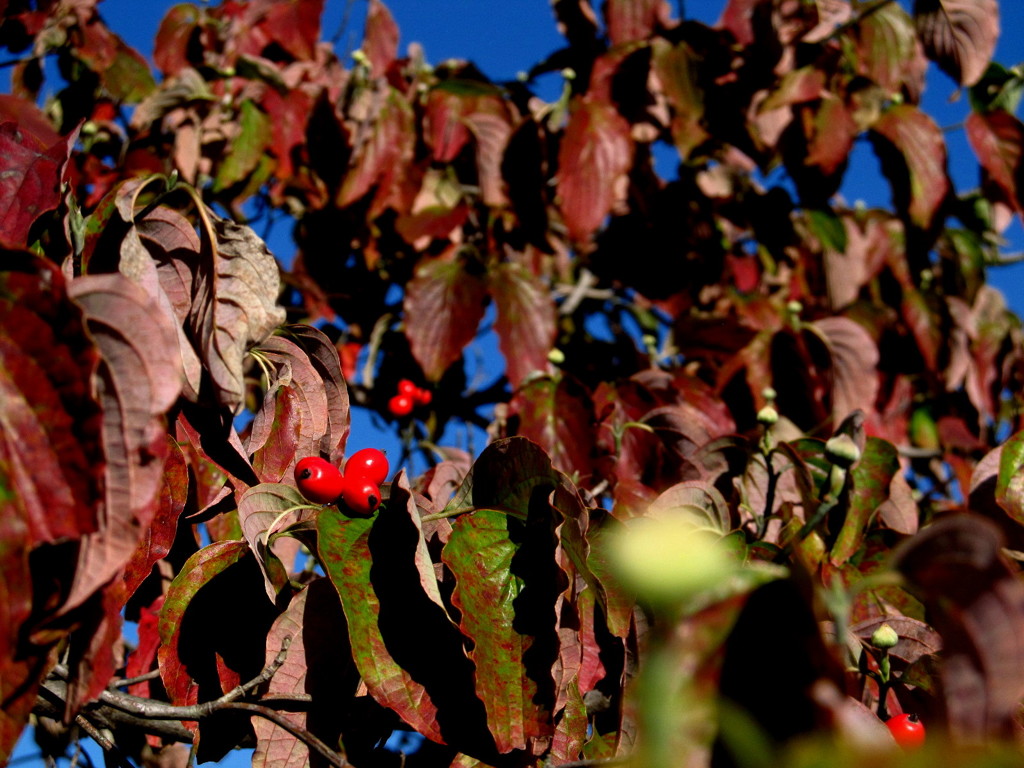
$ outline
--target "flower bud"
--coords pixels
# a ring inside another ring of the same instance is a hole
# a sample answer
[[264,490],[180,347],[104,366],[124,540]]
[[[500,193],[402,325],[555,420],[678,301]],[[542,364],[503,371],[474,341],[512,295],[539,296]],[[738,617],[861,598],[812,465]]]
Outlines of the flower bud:
[[847,470],[861,458],[860,450],[848,434],[840,434],[834,436],[826,442],[825,449],[826,458],[833,464]]
[[882,623],[873,633],[870,641],[873,646],[880,650],[887,650],[896,646],[899,641],[899,637],[896,631],[886,623]]
[[775,408],[771,405],[766,405],[758,412],[757,417],[758,423],[766,427],[769,427],[777,423],[779,415]]

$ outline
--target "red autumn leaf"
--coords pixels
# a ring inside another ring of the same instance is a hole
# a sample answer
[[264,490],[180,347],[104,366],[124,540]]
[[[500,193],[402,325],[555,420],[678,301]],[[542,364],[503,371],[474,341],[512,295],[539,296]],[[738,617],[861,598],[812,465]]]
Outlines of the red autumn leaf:
[[855,321],[844,317],[827,317],[813,323],[811,327],[824,338],[831,360],[832,417],[837,424],[858,409],[868,412],[874,411],[880,387],[878,365],[880,357],[878,348],[868,332]]
[[371,75],[375,77],[383,77],[392,63],[397,57],[398,52],[399,30],[388,8],[379,0],[370,0],[365,26],[362,48],[370,64]]
[[121,274],[80,276],[68,286],[69,297],[82,309],[87,331],[99,349],[101,359],[92,379],[103,413],[103,446],[106,459],[105,476],[105,498],[99,512],[99,529],[82,540],[74,581],[63,610],[73,609],[120,571],[136,549],[157,508],[167,448],[164,416],[181,392],[181,370],[177,352],[177,334],[164,314],[152,312],[148,293]]
[[629,125],[610,102],[584,99],[575,103],[559,148],[557,192],[560,206],[571,240],[585,244],[599,227],[624,193],[625,176],[632,162],[632,144]]
[[914,20],[918,33],[930,58],[960,85],[970,86],[977,82],[985,72],[994,53],[1000,30],[999,9],[997,0],[914,0]]
[[728,0],[719,20],[717,26],[730,32],[741,46],[749,45],[754,42],[755,36],[753,25],[753,16],[755,8],[760,4],[762,0]]
[[460,358],[463,348],[475,337],[479,324],[483,317],[487,299],[487,286],[481,277],[471,272],[461,260],[451,261],[438,259],[426,262],[418,267],[414,278],[407,286],[403,307],[406,319],[405,329],[412,353],[428,379],[438,381],[451,364]]
[[546,376],[533,379],[515,393],[510,407],[519,419],[518,434],[528,438],[540,446],[549,454],[554,465],[567,474],[577,473],[582,478],[590,477],[593,473],[592,451],[594,439],[591,427],[592,411],[585,391],[580,384],[566,377],[551,378]]
[[844,168],[859,130],[851,112],[842,100],[833,96],[826,96],[813,108],[803,108],[799,113],[803,119],[804,129],[808,142],[807,153],[803,163],[817,168],[826,176],[831,176]]
[[972,112],[966,119],[965,126],[968,139],[984,171],[1005,195],[1005,201],[1021,212],[1024,208],[1024,163],[1021,158],[1024,145],[1024,124],[1013,115],[1001,109],[989,112]]
[[499,265],[489,277],[489,288],[497,310],[495,328],[506,363],[506,373],[513,388],[518,387],[527,376],[534,372],[545,372],[549,366],[547,358],[556,338],[556,309],[545,284],[520,264],[510,262]]
[[27,246],[31,226],[40,215],[58,207],[61,197],[60,188],[65,178],[65,171],[76,134],[62,139],[50,126],[34,105],[5,95],[0,103],[0,154],[4,159],[4,173],[0,178],[0,241],[11,246]]
[[171,77],[190,65],[188,54],[188,46],[202,17],[202,13],[198,7],[190,3],[181,3],[171,7],[162,20],[158,29],[154,45],[153,61],[166,77]]
[[892,184],[894,203],[897,209],[906,213],[914,224],[924,230],[930,228],[940,207],[951,190],[946,168],[946,147],[942,131],[930,117],[916,107],[906,104],[899,104],[888,109],[872,127],[872,138],[881,158],[883,172]]
[[[154,668],[160,643],[159,626],[159,613],[164,603],[165,597],[161,594],[148,606],[141,607],[137,630],[138,636],[138,643],[135,649],[128,657],[125,670],[126,676],[130,678],[143,676]],[[127,689],[131,695],[149,697],[151,688],[149,679],[134,683]]]
[[366,130],[368,135],[356,135],[353,141],[356,149],[351,160],[351,164],[338,193],[337,204],[344,207],[361,198],[377,185],[387,189],[390,185],[401,182],[400,177],[413,156],[415,140],[414,117],[410,104],[399,92],[389,88],[382,92],[366,92],[366,98],[372,101],[373,116]]
[[663,0],[605,0],[603,14],[605,19],[608,36],[613,45],[648,39],[656,29],[668,21],[669,13],[669,5]]

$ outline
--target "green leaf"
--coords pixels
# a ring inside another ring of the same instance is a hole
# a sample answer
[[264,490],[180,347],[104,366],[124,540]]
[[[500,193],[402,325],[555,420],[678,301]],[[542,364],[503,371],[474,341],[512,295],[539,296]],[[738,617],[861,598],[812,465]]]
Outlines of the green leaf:
[[246,99],[241,104],[238,118],[239,132],[231,143],[230,148],[223,162],[219,165],[213,184],[213,192],[219,192],[241,181],[257,168],[259,162],[271,140],[271,129],[270,118],[251,100]]
[[999,470],[996,487],[996,501],[1007,513],[1010,517],[1019,523],[1024,524],[1024,431],[1020,431],[1010,437],[1001,448]]

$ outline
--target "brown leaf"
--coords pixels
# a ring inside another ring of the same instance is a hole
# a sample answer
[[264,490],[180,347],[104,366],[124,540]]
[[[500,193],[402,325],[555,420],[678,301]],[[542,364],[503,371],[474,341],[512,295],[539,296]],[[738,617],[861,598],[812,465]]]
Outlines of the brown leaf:
[[928,55],[945,72],[960,85],[970,86],[977,82],[985,72],[994,53],[1000,30],[999,8],[997,0],[914,0],[914,17],[916,28]]
[[82,540],[73,584],[62,610],[71,610],[118,573],[132,555],[157,510],[167,448],[164,415],[177,399],[181,389],[181,372],[176,331],[163,313],[153,313],[149,294],[121,274],[87,275],[73,281],[68,288],[69,297],[82,309],[87,331],[100,351],[101,360],[93,376],[93,386],[103,411],[102,435],[106,464],[105,498],[99,513],[98,531]]
[[603,14],[605,18],[608,36],[613,45],[648,39],[658,27],[668,22],[669,6],[664,0],[605,0]]
[[215,388],[216,399],[223,405],[233,408],[242,403],[244,396],[243,358],[250,347],[261,342],[285,320],[285,311],[277,303],[280,286],[279,266],[266,246],[250,227],[237,224],[207,211],[203,223],[207,225],[204,252],[198,266],[189,327]]
[[880,387],[877,369],[879,358],[878,348],[868,332],[856,322],[844,317],[827,317],[813,323],[813,328],[823,336],[832,359],[832,414],[836,424],[858,408],[870,413],[874,410]]
[[941,669],[949,731],[955,743],[980,744],[990,739],[1010,736],[1014,717],[1024,692],[1024,649],[1019,642],[1024,630],[1024,585],[1002,557],[1003,538],[994,524],[980,517],[965,514],[948,515],[923,529],[895,553],[893,564],[924,603],[933,626],[938,630],[943,642]]
[[609,101],[585,99],[577,102],[572,112],[559,149],[557,193],[570,238],[577,243],[586,243],[624,193],[624,181],[632,161],[632,142],[629,125]]
[[586,479],[593,475],[592,453],[594,440],[592,426],[592,407],[583,386],[566,376],[556,378],[544,376],[532,379],[514,394],[510,406],[519,419],[518,434],[530,439],[546,451],[555,467],[564,473]]
[[320,442],[319,452],[339,465],[342,458],[350,429],[350,409],[348,389],[342,369],[342,364],[337,346],[332,343],[322,331],[309,325],[293,325],[288,327],[289,334],[308,356],[310,362],[320,377],[327,397],[327,410],[328,428]]
[[700,59],[691,47],[683,41],[673,46],[658,37],[652,43],[652,73],[658,78],[660,87],[671,110],[671,130],[673,142],[684,160],[710,136],[703,124],[705,108],[705,95],[699,81],[699,71]]
[[461,357],[463,348],[475,337],[479,324],[483,317],[487,298],[487,285],[480,276],[470,271],[462,261],[449,261],[435,258],[419,265],[414,277],[407,286],[403,306],[406,320],[405,331],[413,355],[429,380],[438,381],[451,364]]

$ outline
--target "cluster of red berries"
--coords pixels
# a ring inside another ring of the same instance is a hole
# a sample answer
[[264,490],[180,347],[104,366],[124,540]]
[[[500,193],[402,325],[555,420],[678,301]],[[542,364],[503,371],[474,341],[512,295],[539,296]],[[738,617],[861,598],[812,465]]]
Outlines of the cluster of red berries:
[[336,504],[340,501],[351,511],[360,515],[369,515],[377,509],[381,502],[380,486],[386,479],[389,472],[389,465],[384,452],[373,448],[365,448],[354,453],[346,463],[343,471],[321,457],[306,457],[298,461],[295,467],[294,475],[298,489],[309,501],[320,504]]
[[392,415],[399,418],[407,416],[412,412],[415,407],[429,405],[432,399],[430,391],[420,388],[413,382],[407,379],[401,379],[398,384],[398,392],[388,401],[388,408]]

